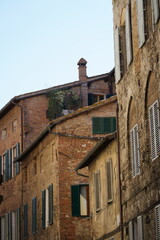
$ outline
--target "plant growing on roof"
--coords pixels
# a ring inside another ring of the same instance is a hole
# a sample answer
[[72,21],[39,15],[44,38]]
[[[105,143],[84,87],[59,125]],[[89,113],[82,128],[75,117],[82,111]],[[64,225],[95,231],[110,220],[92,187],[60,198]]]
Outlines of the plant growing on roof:
[[49,118],[51,120],[59,117],[63,115],[62,114],[63,109],[71,110],[75,110],[79,108],[80,106],[80,100],[79,96],[75,91],[70,89],[71,90],[51,90],[47,95],[48,99],[49,97],[48,105],[47,118]]

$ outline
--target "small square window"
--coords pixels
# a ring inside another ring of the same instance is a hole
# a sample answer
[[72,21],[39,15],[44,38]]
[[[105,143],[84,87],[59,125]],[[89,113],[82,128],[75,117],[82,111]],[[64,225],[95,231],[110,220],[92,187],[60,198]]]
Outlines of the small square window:
[[6,139],[7,135],[7,129],[5,127],[2,131],[2,140]]
[[13,122],[12,120],[12,131],[15,132],[16,132],[17,128],[17,120],[16,118]]

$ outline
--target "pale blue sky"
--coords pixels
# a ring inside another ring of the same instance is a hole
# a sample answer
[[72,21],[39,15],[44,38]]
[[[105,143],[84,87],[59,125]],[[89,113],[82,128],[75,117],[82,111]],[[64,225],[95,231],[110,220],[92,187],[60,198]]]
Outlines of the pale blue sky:
[[87,72],[88,76],[92,76],[109,72],[114,66],[113,41],[112,5],[111,0],[46,0],[0,0],[0,81],[1,85],[0,90],[0,109],[13,97],[28,92],[30,92],[78,80],[78,76],[77,63],[81,57],[85,58],[88,62],[87,67]]

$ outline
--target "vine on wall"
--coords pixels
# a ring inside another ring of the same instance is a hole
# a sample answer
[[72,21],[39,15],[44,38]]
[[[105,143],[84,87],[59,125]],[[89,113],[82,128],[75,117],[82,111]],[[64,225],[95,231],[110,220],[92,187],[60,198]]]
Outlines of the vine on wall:
[[64,109],[71,110],[75,110],[79,108],[80,106],[80,98],[78,94],[73,90],[51,90],[47,95],[48,99],[49,97],[48,105],[47,118],[49,118],[51,120],[59,117],[63,115],[62,113]]

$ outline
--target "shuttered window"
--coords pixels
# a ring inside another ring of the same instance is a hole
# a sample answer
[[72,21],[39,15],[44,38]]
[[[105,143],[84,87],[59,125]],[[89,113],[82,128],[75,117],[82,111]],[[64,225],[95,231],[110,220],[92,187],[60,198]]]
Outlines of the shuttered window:
[[100,193],[100,171],[99,171],[95,173],[94,176],[94,183],[95,197],[95,205],[96,211],[99,211],[101,206]]
[[112,160],[110,160],[106,162],[106,169],[107,185],[107,197],[108,203],[112,202],[113,200],[113,181],[112,166]]
[[129,240],[134,240],[134,234],[133,236],[134,231],[133,226],[133,222],[131,220],[129,223]]
[[116,131],[116,118],[114,117],[93,117],[92,120],[92,128],[93,134],[107,134],[112,133]]
[[142,216],[138,216],[137,219],[137,240],[143,240],[143,227]]
[[114,32],[114,45],[115,61],[115,78],[117,84],[121,78],[121,72],[120,57],[120,41],[119,28],[117,27]]
[[71,188],[71,195],[72,203],[71,201],[72,207],[72,216],[79,217],[85,217],[89,215],[89,188],[88,184],[80,185],[72,185]]
[[126,14],[125,18],[126,22],[126,33],[125,31],[126,37],[126,51],[127,63],[127,67],[131,62],[133,57],[132,46],[132,38],[131,23],[131,6],[129,3],[126,8]]
[[151,0],[152,10],[152,14],[153,24],[156,24],[158,22],[160,13],[159,10],[160,12],[159,7],[159,0]]
[[157,205],[155,208],[155,216],[156,230],[156,240],[160,240],[160,205]]
[[131,149],[132,165],[132,176],[134,177],[140,173],[140,155],[139,142],[138,129],[138,125],[136,124],[132,129],[130,132],[130,141]]
[[33,198],[32,201],[32,232],[34,235],[37,231],[37,198]]
[[25,240],[28,236],[28,204],[25,204],[24,207],[24,238]]
[[48,227],[49,224],[53,224],[53,184],[50,184],[48,188],[43,190],[42,193],[42,227],[44,228]]
[[2,160],[2,156],[0,154],[0,185],[3,181],[3,169]]
[[159,155],[160,151],[160,128],[159,130],[160,125],[159,108],[159,104],[158,100],[154,102],[149,109],[149,119],[150,131],[150,135],[151,151],[151,158],[152,160],[156,159]]
[[137,13],[138,29],[139,43],[139,47],[142,47],[145,42],[145,29],[144,14],[144,0],[136,0],[137,4]]
[[49,196],[49,224],[53,224],[53,184],[52,184],[50,185],[49,186],[48,190]]

